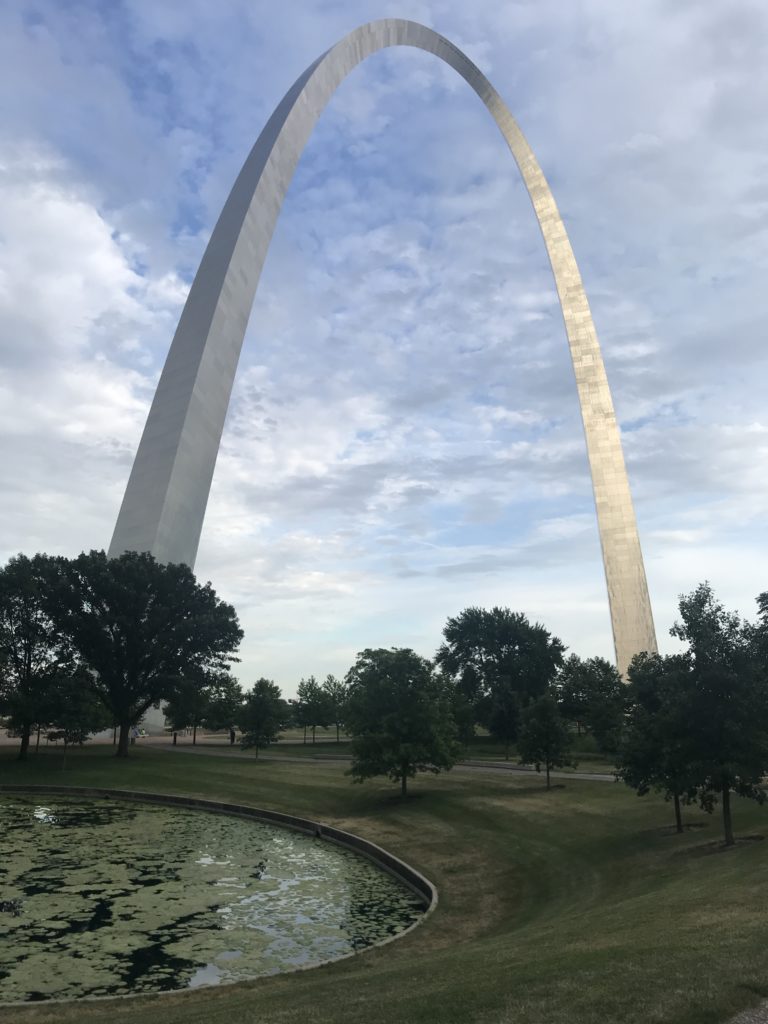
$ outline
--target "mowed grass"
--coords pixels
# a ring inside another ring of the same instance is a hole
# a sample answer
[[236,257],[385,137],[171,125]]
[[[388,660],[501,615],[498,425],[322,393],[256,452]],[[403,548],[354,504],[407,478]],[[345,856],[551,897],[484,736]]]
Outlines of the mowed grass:
[[[620,784],[571,780],[547,794],[540,777],[463,771],[417,779],[410,799],[401,802],[395,786],[380,780],[352,786],[342,764],[276,762],[171,753],[135,747],[128,762],[118,762],[106,747],[73,752],[65,772],[60,771],[61,751],[48,751],[20,766],[9,749],[0,757],[0,782],[87,785],[197,795],[289,811],[342,826],[377,841],[427,874],[439,888],[438,910],[408,937],[329,966],[240,985],[163,996],[59,1006],[41,1004],[0,1010],[0,1019],[25,1024],[56,1022],[170,1024],[300,1024],[585,1024],[671,1022],[678,1024],[715,1024],[768,995],[768,944],[766,940],[768,842],[745,841],[725,853],[719,848],[719,820],[689,808],[685,818],[697,827],[680,836],[668,832],[672,808],[657,797],[640,799]],[[768,833],[768,810],[744,801],[735,801],[736,834]]]
[[[282,731],[279,741],[266,748],[261,755],[270,758],[279,757],[334,758],[343,759],[351,757],[352,742],[342,733],[339,742],[335,738],[335,730],[318,728],[314,744],[309,731],[305,744],[302,729],[289,729]],[[568,767],[563,770],[601,774],[613,772],[615,758],[611,755],[598,753],[592,736],[574,735],[570,755],[576,763],[575,767]],[[518,756],[514,745],[510,747],[508,758],[506,746],[488,735],[477,734],[471,742],[463,747],[460,757],[462,761],[486,761],[514,766],[518,764]],[[231,745],[225,732],[209,733],[199,731],[197,745],[225,747],[232,753],[240,753],[239,741]],[[193,745],[191,735],[179,735],[178,747]],[[242,751],[248,756],[253,757],[253,751]]]

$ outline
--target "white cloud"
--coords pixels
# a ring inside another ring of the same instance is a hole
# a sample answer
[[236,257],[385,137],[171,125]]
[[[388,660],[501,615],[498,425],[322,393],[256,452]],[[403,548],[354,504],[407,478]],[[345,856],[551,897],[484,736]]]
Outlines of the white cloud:
[[[305,65],[361,20],[389,14],[424,20],[467,49],[508,100],[549,176],[585,277],[621,419],[661,642],[665,645],[677,595],[708,575],[722,598],[748,612],[759,589],[768,500],[765,414],[768,221],[768,158],[762,106],[768,66],[765,7],[756,0],[707,5],[530,2],[467,5],[448,0],[397,5],[302,2],[301,17],[247,0],[217,6],[198,0],[179,7],[134,0],[123,5],[48,6],[39,18],[0,11],[0,56],[15,99],[0,157],[0,436],[4,551],[106,546],[153,387],[201,250],[240,164],[271,109]],[[307,147],[281,216],[255,305],[209,506],[197,569],[239,608],[246,632],[242,676],[272,675],[289,691],[301,675],[343,671],[363,646],[401,644],[432,653],[445,618],[468,604],[508,604],[544,621],[580,654],[610,654],[610,632],[579,412],[556,295],[531,207],[495,126],[459,77],[424,53],[395,51],[372,58],[342,85]]]

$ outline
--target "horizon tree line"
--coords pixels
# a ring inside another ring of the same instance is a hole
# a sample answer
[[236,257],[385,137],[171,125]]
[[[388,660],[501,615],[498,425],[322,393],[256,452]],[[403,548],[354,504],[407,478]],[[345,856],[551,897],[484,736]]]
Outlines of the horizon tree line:
[[363,650],[342,680],[330,674],[321,684],[312,674],[299,682],[296,699],[285,701],[276,682],[261,677],[245,692],[231,671],[242,635],[235,611],[182,565],[161,565],[149,554],[127,553],[113,560],[94,550],[74,558],[18,555],[0,570],[0,711],[10,732],[20,738],[19,758],[26,758],[34,728],[69,745],[113,724],[119,732],[117,756],[128,756],[129,732],[151,706],[164,702],[172,729],[191,728],[194,744],[198,728],[240,730],[242,748],[258,750],[276,741],[285,727],[296,726],[315,743],[317,728],[335,727],[337,743],[343,728],[351,738],[353,780],[387,774],[406,794],[407,780],[420,772],[449,770],[473,738],[478,724],[501,744],[508,760],[515,745],[519,761],[544,769],[549,789],[551,769],[570,765],[574,734],[589,733],[598,752],[615,757],[617,775],[641,794],[656,790],[674,803],[676,830],[682,830],[682,806],[696,801],[707,812],[721,803],[726,844],[733,844],[731,793],[764,802],[763,778],[768,766],[768,592],[758,596],[758,618],[753,624],[724,609],[706,582],[680,599],[680,619],[669,632],[688,647],[675,655],[639,654],[631,662],[626,683],[607,659],[566,656],[566,647],[542,625],[511,609],[469,607],[447,621],[433,662],[405,648]]

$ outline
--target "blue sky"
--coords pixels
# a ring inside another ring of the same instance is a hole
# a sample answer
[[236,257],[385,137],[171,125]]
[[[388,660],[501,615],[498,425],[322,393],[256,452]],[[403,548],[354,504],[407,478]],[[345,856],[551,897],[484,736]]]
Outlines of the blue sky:
[[[768,235],[768,12],[761,0],[619,4],[612,0],[512,2],[292,3],[147,0],[11,1],[0,8],[0,188],[0,447],[2,555],[39,550],[66,553],[107,545],[151,396],[188,286],[229,188],[271,110],[301,71],[341,36],[366,20],[397,15],[428,23],[469,53],[505,98],[539,158],[563,214],[587,287],[622,428],[660,642],[666,650],[678,595],[708,577],[725,603],[751,616],[756,594],[768,588],[764,542],[768,505],[768,421],[765,414]],[[344,672],[364,646],[403,645],[431,656],[446,618],[469,604],[504,604],[542,621],[577,653],[611,655],[610,624],[577,400],[560,314],[540,236],[516,169],[484,107],[459,78],[429,55],[403,48],[373,56],[343,83],[311,137],[281,214],[252,315],[203,533],[197,571],[238,608],[246,633],[240,677],[271,676],[290,694],[301,676]]]

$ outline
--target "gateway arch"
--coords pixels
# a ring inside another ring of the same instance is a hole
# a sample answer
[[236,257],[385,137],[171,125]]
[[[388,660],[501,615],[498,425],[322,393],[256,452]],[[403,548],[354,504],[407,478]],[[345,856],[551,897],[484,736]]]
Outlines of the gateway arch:
[[127,550],[150,551],[159,561],[194,564],[206,506],[240,352],[257,285],[280,209],[300,156],[318,118],[341,81],[366,57],[388,46],[408,45],[430,52],[454,68],[476,92],[496,122],[521,173],[542,232],[557,287],[575,373],[590,466],[618,667],[623,674],[634,653],[657,650],[645,573],[617,423],[596,332],[576,261],[555,201],[533,153],[503,100],[480,70],[448,40],[425,26],[401,19],[385,19],[357,28],[314,62],[295,82],[273,113],[251,151],[221,212],[190,290],[153,401],[128,482],[109,551],[114,557]]

